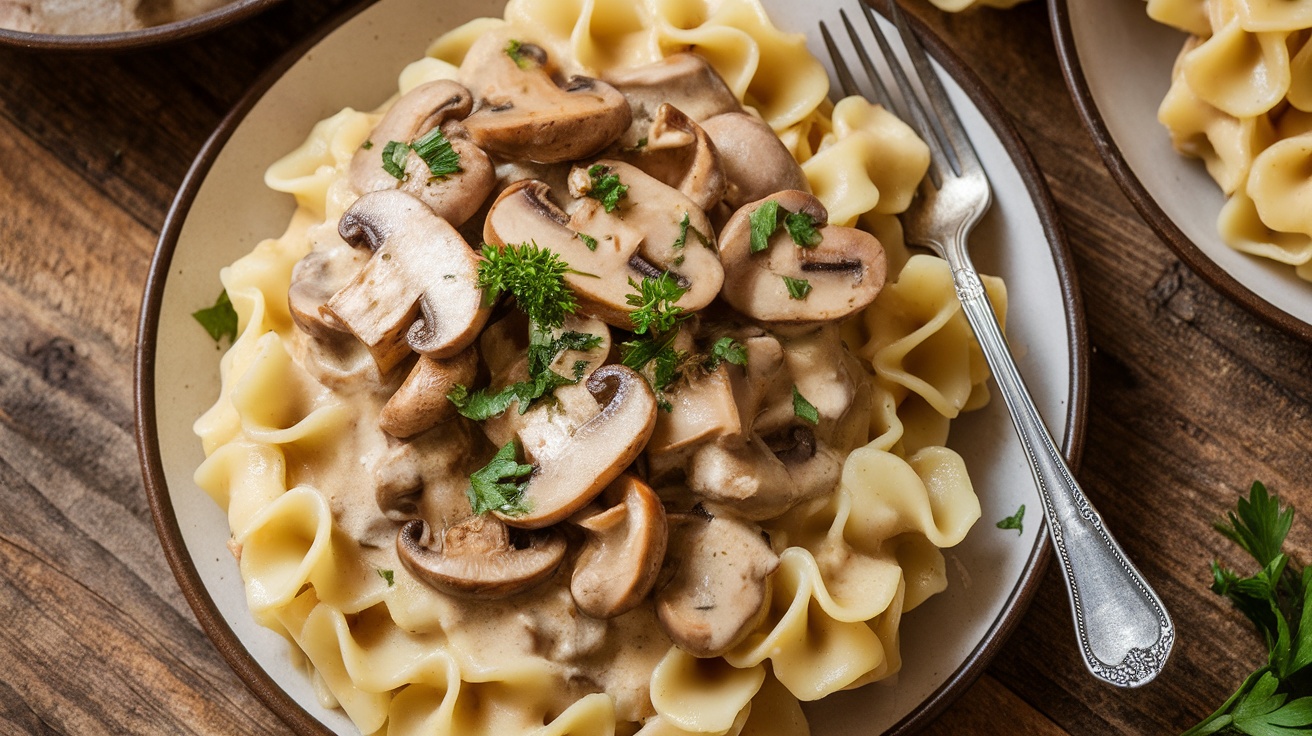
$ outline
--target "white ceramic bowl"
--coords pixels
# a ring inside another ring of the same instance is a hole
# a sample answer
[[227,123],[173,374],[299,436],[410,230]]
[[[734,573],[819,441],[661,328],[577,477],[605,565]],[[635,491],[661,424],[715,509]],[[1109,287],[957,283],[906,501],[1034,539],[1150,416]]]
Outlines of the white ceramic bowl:
[[0,27],[0,46],[43,51],[100,52],[133,50],[167,45],[213,31],[259,13],[277,4],[283,0],[231,0],[231,2],[191,17],[156,26],[121,32],[76,35],[29,33]]
[[[266,166],[300,144],[314,123],[346,106],[371,110],[394,90],[396,76],[440,32],[473,17],[500,14],[499,1],[444,3],[427,0],[381,0],[332,21],[265,77],[224,121],[199,156],[173,205],[152,266],[142,311],[137,360],[138,435],[146,484],[163,546],[186,597],[219,650],[255,692],[301,733],[355,733],[343,713],[319,707],[303,671],[291,661],[284,640],[251,621],[238,571],[225,546],[229,532],[225,516],[191,480],[203,454],[190,426],[218,395],[218,357],[211,339],[189,317],[219,290],[218,271],[262,239],[282,232],[294,207],[290,197],[268,191],[261,181]],[[1048,550],[1034,484],[1002,403],[955,421],[951,445],[965,457],[982,503],[984,517],[961,545],[946,551],[949,589],[905,617],[902,639],[904,667],[895,680],[839,694],[807,707],[814,734],[909,733],[926,723],[980,674],[1019,618],[1037,586]],[[1083,320],[1069,260],[1048,193],[1027,152],[995,104],[940,42],[928,38],[931,51],[956,81],[947,83],[995,187],[994,205],[973,239],[980,269],[1008,279],[1011,303],[1008,331],[1017,360],[1051,429],[1071,457],[1077,455],[1083,426],[1085,359]],[[778,26],[807,33],[813,49],[820,49],[816,20],[837,21],[837,1],[796,5],[774,0],[766,3]],[[1023,504],[1030,510],[1023,535],[994,526]]]
[[1149,19],[1144,0],[1049,0],[1059,55],[1073,98],[1109,170],[1143,217],[1192,269],[1222,292],[1256,314],[1292,334],[1312,341],[1312,285],[1296,276],[1292,267],[1232,250],[1221,239],[1215,225],[1225,198],[1199,160],[1183,157],[1173,150],[1167,131],[1157,122],[1157,110],[1170,85],[1173,64],[1187,36],[1183,33]]

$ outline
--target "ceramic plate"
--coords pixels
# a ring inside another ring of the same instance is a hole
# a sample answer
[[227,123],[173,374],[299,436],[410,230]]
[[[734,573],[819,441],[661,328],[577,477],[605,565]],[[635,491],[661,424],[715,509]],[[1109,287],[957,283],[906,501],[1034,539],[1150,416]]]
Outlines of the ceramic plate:
[[1188,35],[1148,18],[1144,0],[1049,0],[1062,66],[1075,101],[1103,159],[1135,207],[1181,259],[1215,287],[1256,314],[1288,332],[1312,341],[1312,285],[1296,276],[1292,267],[1238,252],[1223,244],[1215,225],[1225,198],[1199,160],[1180,156],[1173,149],[1166,129],[1157,122],[1157,110],[1170,85],[1173,64]]
[[121,32],[79,35],[65,35],[21,32],[0,27],[0,46],[55,51],[118,51],[166,45],[212,31],[256,14],[276,4],[282,0],[233,0],[227,4],[193,17],[147,28]]
[[[190,426],[218,395],[218,358],[213,341],[189,317],[219,290],[218,271],[264,238],[282,233],[294,207],[290,197],[265,190],[261,179],[267,166],[301,143],[314,123],[346,106],[372,110],[394,91],[398,72],[444,30],[479,15],[500,15],[498,1],[446,3],[429,0],[381,0],[332,21],[269,74],[227,118],[196,160],[170,213],[152,268],[143,306],[137,357],[138,431],[146,483],[163,545],[183,590],[215,644],[252,689],[301,733],[355,733],[343,713],[320,707],[302,670],[290,659],[284,639],[252,622],[236,566],[226,548],[227,518],[191,480],[203,454]],[[965,456],[983,506],[983,518],[962,544],[946,552],[949,589],[906,616],[902,635],[903,669],[895,681],[843,693],[807,707],[815,735],[907,733],[926,723],[977,676],[1016,623],[1037,586],[1047,549],[1036,491],[1002,403],[954,422],[951,445]],[[1013,351],[1041,410],[1068,455],[1077,455],[1083,424],[1085,357],[1083,322],[1069,260],[1048,193],[1027,152],[995,104],[943,45],[929,38],[931,50],[947,72],[949,88],[995,187],[994,205],[973,239],[981,270],[1007,278],[1011,297],[1008,329]],[[821,48],[815,24],[821,18],[837,23],[837,3],[809,3],[802,7],[780,0],[766,3],[779,26],[807,33],[813,49]],[[1032,511],[1022,535],[993,525],[1023,504]]]

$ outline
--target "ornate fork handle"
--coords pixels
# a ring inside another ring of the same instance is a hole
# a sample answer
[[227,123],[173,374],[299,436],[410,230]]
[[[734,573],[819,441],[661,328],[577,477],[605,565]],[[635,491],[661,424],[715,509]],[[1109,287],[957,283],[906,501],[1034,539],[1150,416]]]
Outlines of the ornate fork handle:
[[1151,681],[1163,668],[1175,638],[1174,626],[1162,602],[1106,530],[1101,518],[1079,487],[1042,420],[1010,354],[981,281],[961,248],[946,248],[946,255],[952,268],[957,293],[1003,397],[1030,464],[1049,521],[1048,530],[1066,580],[1081,653],[1089,670],[1097,677],[1116,686],[1136,687]]

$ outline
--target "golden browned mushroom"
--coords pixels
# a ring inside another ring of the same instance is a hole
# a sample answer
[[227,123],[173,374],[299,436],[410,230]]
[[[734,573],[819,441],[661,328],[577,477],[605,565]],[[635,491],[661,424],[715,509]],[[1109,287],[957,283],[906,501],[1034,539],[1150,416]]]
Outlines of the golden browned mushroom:
[[779,191],[790,190],[810,191],[809,183],[800,166],[775,132],[760,118],[745,112],[730,112],[702,121],[701,127],[714,145],[726,180],[724,200],[734,210]]
[[527,513],[509,514],[496,509],[492,513],[511,526],[536,529],[552,525],[570,516],[590,502],[638,456],[651,434],[657,410],[655,397],[646,380],[629,368],[614,364],[598,368],[584,384],[601,409],[570,436],[559,436],[556,441],[537,444],[525,443],[525,452],[535,469],[520,498]]
[[331,298],[321,311],[347,328],[368,347],[382,373],[387,373],[413,350],[435,358],[450,357],[461,351],[476,338],[491,311],[482,305],[483,293],[477,286],[477,266],[480,258],[450,225],[411,195],[393,189],[362,195],[342,216],[338,230],[347,243],[373,251],[370,259],[354,278]]
[[510,530],[498,520],[485,516],[476,516],[443,530],[440,540],[434,536],[428,523],[420,519],[411,520],[402,527],[397,538],[397,551],[402,564],[419,580],[444,593],[468,598],[483,599],[503,598],[543,582],[554,572],[564,558],[566,543],[562,535],[554,529],[529,533],[517,532],[513,540]]
[[460,67],[460,78],[478,100],[478,109],[463,122],[474,142],[481,148],[507,158],[524,158],[541,163],[568,161],[591,156],[613,142],[630,124],[630,109],[623,96],[609,84],[587,77],[573,76],[558,84],[552,74],[559,71],[541,47],[517,40],[504,31],[487,33],[469,49]]
[[[870,305],[885,284],[886,262],[883,247],[874,236],[858,229],[828,225],[828,212],[815,196],[799,190],[782,191],[738,209],[720,233],[721,258],[726,274],[721,296],[739,312],[761,321],[787,323],[837,321]],[[777,203],[780,223],[761,250],[751,251],[751,216],[769,202]],[[821,239],[812,246],[798,245],[782,222],[787,215],[800,213],[811,217]]]
[[[624,162],[604,160],[587,167],[576,167],[570,177],[573,215],[568,215],[552,201],[547,185],[538,181],[522,181],[508,187],[493,204],[485,224],[484,239],[495,245],[533,241],[559,254],[574,270],[564,278],[578,298],[581,310],[621,329],[633,329],[628,315],[636,308],[627,303],[627,295],[636,292],[630,282],[668,272],[686,291],[676,304],[690,313],[706,306],[720,290],[724,275],[714,248],[714,236],[705,214],[685,195]],[[628,192],[620,204],[609,213],[602,202],[586,195],[593,190],[594,179],[615,175]]]
[[590,506],[571,517],[571,521],[585,530],[585,541],[576,562],[570,585],[571,594],[579,610],[592,618],[612,618],[635,608],[651,591],[664,558],[668,534],[665,512],[660,499],[650,487],[635,476],[625,473],[610,484],[600,497],[609,507]]
[[666,566],[674,570],[670,581],[657,593],[656,610],[662,627],[676,645],[697,657],[719,656],[745,638],[765,613],[769,590],[769,575],[778,567],[779,561],[759,526],[721,515],[713,516],[699,508],[690,514],[670,514],[669,522],[671,527]]
[[471,345],[452,357],[444,359],[421,356],[403,383],[382,408],[379,418],[379,428],[398,438],[404,439],[425,431],[455,416],[456,408],[446,396],[456,384],[467,385],[473,383],[477,370],[477,350]]
[[[371,133],[366,143],[352,158],[349,175],[352,187],[360,194],[390,189],[400,188],[426,204],[439,216],[458,227],[476,212],[491,192],[496,178],[492,162],[482,150],[472,143],[459,120],[468,115],[472,107],[472,97],[464,87],[452,81],[441,80],[422,84],[398,99]],[[412,146],[439,130],[458,157],[458,172],[435,177],[427,162]],[[402,176],[398,177],[385,168],[384,161],[390,152],[388,145],[394,142],[410,146],[403,156]]]
[[726,175],[715,145],[703,128],[671,104],[663,104],[658,109],[649,130],[645,145],[630,149],[622,149],[615,157],[634,165],[646,173],[683,193],[703,211],[709,211],[719,203],[726,191]]
[[624,95],[632,111],[633,122],[619,142],[625,148],[635,148],[641,138],[648,135],[649,128],[661,105],[667,103],[675,106],[694,121],[699,122],[717,115],[742,109],[736,97],[713,67],[702,57],[693,53],[677,53],[645,66],[608,71],[604,78]]

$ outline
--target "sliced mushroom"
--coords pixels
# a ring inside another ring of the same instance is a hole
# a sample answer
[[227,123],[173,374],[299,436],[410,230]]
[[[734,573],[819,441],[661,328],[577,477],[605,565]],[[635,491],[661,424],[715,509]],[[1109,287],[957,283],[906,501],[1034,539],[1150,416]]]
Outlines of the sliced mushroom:
[[686,468],[688,488],[698,497],[730,509],[742,518],[757,521],[774,518],[791,508],[801,499],[801,492],[791,476],[787,464],[777,456],[759,435],[752,434],[744,439],[718,441],[699,446],[691,455]]
[[[743,206],[730,219],[721,232],[721,258],[726,274],[722,296],[733,307],[747,316],[767,322],[787,323],[837,321],[862,309],[872,302],[885,284],[886,262],[883,247],[874,236],[861,230],[827,224],[828,213],[819,200],[806,192],[789,190]],[[806,247],[796,244],[782,223],[768,240],[768,247],[756,253],[750,251],[750,216],[768,201],[778,203],[780,220],[791,213],[806,213],[815,222],[822,240],[814,246]],[[799,299],[791,296],[785,277],[807,281],[810,291]]]
[[325,246],[314,248],[293,267],[291,281],[288,291],[288,306],[293,321],[302,331],[319,338],[330,339],[347,330],[346,326],[321,311],[322,307],[361,269],[368,259],[368,255],[354,248]]
[[645,136],[661,105],[667,103],[672,104],[693,120],[699,122],[717,115],[742,109],[737,98],[713,67],[701,56],[691,53],[677,53],[645,66],[609,71],[604,78],[623,94],[632,110],[633,122],[619,142],[624,148],[633,148]]
[[520,533],[512,540],[510,530],[498,520],[484,516],[475,516],[444,530],[438,544],[427,521],[417,519],[407,522],[398,533],[397,550],[400,560],[415,577],[434,588],[447,594],[476,599],[503,598],[543,582],[554,572],[564,558],[567,542],[557,530],[547,530],[531,533]]
[[622,149],[616,157],[632,164],[663,183],[682,192],[703,211],[708,211],[720,202],[726,191],[726,175],[715,145],[705,130],[671,104],[661,104],[647,134],[646,144],[630,149]]
[[810,191],[809,183],[799,164],[770,126],[757,116],[744,112],[732,112],[711,117],[701,123],[701,127],[713,143],[726,179],[724,200],[733,209],[784,190]]
[[407,438],[432,428],[456,415],[456,406],[446,397],[456,384],[467,385],[473,383],[477,370],[477,351],[470,345],[451,358],[443,359],[421,356],[403,383],[382,408],[379,418],[379,428],[398,438]]
[[[578,298],[583,311],[621,329],[633,329],[628,315],[635,307],[627,303],[627,295],[635,291],[629,282],[668,273],[687,290],[676,304],[690,312],[706,307],[720,290],[724,273],[714,248],[713,231],[703,211],[684,195],[626,163],[606,159],[587,167],[576,167],[570,177],[571,192],[576,196],[571,217],[551,200],[549,187],[540,181],[522,181],[507,188],[492,206],[484,230],[485,241],[498,245],[532,241],[561,255],[573,271],[564,277]],[[629,188],[621,206],[607,213],[601,201],[586,196],[591,189],[593,165],[619,177],[620,182]],[[708,239],[704,246],[697,234]]]
[[[574,76],[559,82],[552,75],[559,71],[541,47],[515,40],[505,31],[487,33],[470,48],[460,68],[460,78],[477,98],[480,107],[463,122],[473,141],[482,148],[503,157],[547,163],[575,160],[593,155],[617,139],[630,124],[631,117],[629,107],[623,96],[609,84],[588,77]],[[511,56],[510,47],[513,41],[517,59]]]
[[606,488],[601,497],[610,508],[590,506],[571,517],[571,521],[585,530],[585,541],[575,565],[570,587],[573,598],[580,611],[593,618],[612,618],[633,609],[647,597],[656,581],[666,550],[668,531],[665,512],[660,499],[650,486],[628,473],[621,475]]
[[564,440],[540,445],[535,450],[529,442],[525,442],[525,453],[536,467],[520,499],[528,510],[525,514],[513,515],[498,511],[492,512],[507,523],[517,527],[536,529],[555,524],[576,512],[591,501],[637,457],[651,435],[657,410],[655,397],[645,379],[626,366],[611,364],[597,369],[585,383],[587,389],[600,406],[600,411]]
[[374,251],[370,259],[349,283],[339,291],[320,309],[327,319],[334,319],[347,327],[368,348],[384,375],[401,362],[412,349],[432,358],[455,356],[475,339],[491,311],[482,305],[483,293],[476,285],[479,257],[447,222],[409,194],[392,189],[363,195],[342,215],[338,231],[348,243]]
[[671,406],[671,410],[658,413],[655,428],[646,448],[647,455],[654,460],[709,439],[740,434],[743,430],[729,377],[729,364],[723,363],[714,372],[691,375],[663,393]]
[[765,614],[769,590],[769,575],[778,567],[779,559],[770,546],[764,533],[758,526],[722,515],[713,516],[698,509],[691,514],[670,514],[669,521],[671,527],[666,566],[674,570],[671,579],[657,594],[656,611],[662,627],[676,645],[697,657],[713,657],[724,653],[744,638]]
[[[489,157],[470,140],[468,134],[458,121],[468,115],[472,107],[472,98],[464,86],[449,80],[440,80],[421,85],[398,99],[371,133],[365,145],[353,155],[349,174],[352,187],[360,194],[398,188],[404,190],[429,206],[438,215],[457,227],[473,215],[491,192],[495,183],[495,171]],[[439,127],[459,158],[459,173],[434,177],[428,165],[413,148],[406,153],[403,177],[399,179],[383,167],[388,144],[394,142],[410,145]]]

